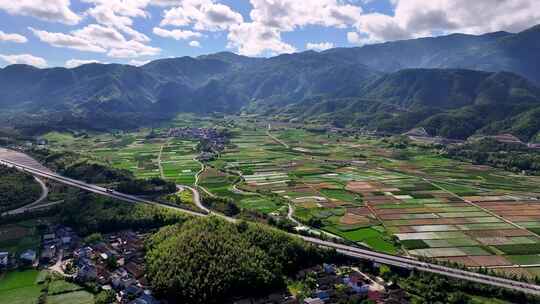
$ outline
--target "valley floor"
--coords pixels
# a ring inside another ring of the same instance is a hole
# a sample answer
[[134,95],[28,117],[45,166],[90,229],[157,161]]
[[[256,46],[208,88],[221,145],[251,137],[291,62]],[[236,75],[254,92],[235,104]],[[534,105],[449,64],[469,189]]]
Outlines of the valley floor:
[[[70,134],[49,133],[45,136],[51,149],[64,150],[75,150],[119,168],[128,169],[141,178],[162,176],[180,185],[196,185],[211,195],[232,199],[239,208],[267,216],[285,219],[289,215],[306,227],[352,241],[382,252],[425,257],[457,263],[470,267],[488,267],[507,274],[531,277],[540,276],[540,178],[515,174],[484,166],[477,166],[444,158],[433,148],[420,145],[404,144],[392,138],[378,138],[347,134],[307,130],[291,124],[261,121],[252,118],[232,117],[221,119],[204,119],[192,117],[183,117],[169,125],[151,130],[145,129],[133,133],[93,134],[78,137]],[[234,134],[218,158],[204,162],[203,171],[199,162],[195,161],[197,140],[168,137],[168,128],[184,126],[201,127],[221,126],[230,129]]]

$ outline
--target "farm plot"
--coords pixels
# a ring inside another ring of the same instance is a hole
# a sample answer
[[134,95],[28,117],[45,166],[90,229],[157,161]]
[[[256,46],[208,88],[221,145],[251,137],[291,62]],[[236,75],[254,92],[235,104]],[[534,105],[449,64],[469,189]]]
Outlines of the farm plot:
[[41,293],[41,286],[38,285],[36,281],[39,272],[35,270],[26,270],[24,271],[12,271],[5,274],[4,276],[0,276],[0,304],[36,304]]
[[141,178],[146,178],[159,177],[159,169],[157,161],[161,145],[161,143],[143,139],[139,139],[124,147],[118,148],[101,148],[92,150],[88,152],[102,160],[107,162],[116,168],[123,169],[133,172],[136,177]]
[[195,160],[196,154],[194,147],[195,143],[190,141],[173,140],[166,145],[165,145],[161,153],[161,165],[163,172],[163,177],[168,180],[173,181],[178,184],[190,185],[194,184],[196,175],[201,168],[201,165]]

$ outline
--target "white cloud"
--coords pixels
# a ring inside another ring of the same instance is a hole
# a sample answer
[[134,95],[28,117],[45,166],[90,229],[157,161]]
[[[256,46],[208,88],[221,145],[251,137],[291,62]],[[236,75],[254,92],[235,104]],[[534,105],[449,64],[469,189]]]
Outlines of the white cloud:
[[91,24],[81,29],[75,30],[68,34],[60,33],[53,33],[30,28],[40,40],[53,46],[69,48],[84,51],[105,53],[106,51],[108,56],[118,58],[126,58],[157,55],[161,50],[158,48],[150,46],[135,40],[128,40],[119,32],[115,28],[106,27],[96,24]]
[[79,16],[70,9],[70,0],[0,0],[0,10],[3,10],[12,15],[21,15],[34,17],[45,21],[58,22],[70,25],[77,24],[82,18]]
[[93,63],[101,63],[100,61],[96,60],[87,60],[75,59],[71,59],[65,62],[65,67],[68,68],[74,68],[83,65]]
[[152,61],[150,60],[130,60],[128,64],[130,65],[137,66],[142,66]]
[[296,51],[295,47],[286,43],[281,40],[280,31],[276,29],[273,29],[257,23],[244,23],[232,26],[227,37],[229,42],[227,46],[229,48],[236,48],[241,55],[252,56],[259,55],[266,51],[277,54],[284,53],[291,53]]
[[201,47],[200,42],[193,40],[194,41],[190,41],[189,44],[191,47],[195,47],[199,48]]
[[56,47],[70,48],[82,51],[94,52],[98,52],[102,53],[107,51],[105,49],[97,45],[92,42],[78,36],[61,33],[57,33],[38,30],[33,28],[29,28],[34,34],[37,37],[42,41]]
[[242,23],[243,19],[242,15],[234,11],[229,7],[219,3],[215,3],[211,0],[184,0],[180,6],[169,9],[164,12],[164,17],[160,24],[162,26],[168,25],[181,27],[186,26],[193,26],[194,29],[200,31],[219,31],[226,30],[233,25]]
[[34,66],[39,68],[43,68],[47,67],[47,63],[45,59],[40,57],[38,57],[28,54],[6,55],[4,55],[0,54],[0,59],[1,59],[10,64],[25,64]]
[[178,6],[182,4],[183,0],[151,0],[150,3],[151,5],[167,7],[168,6]]
[[323,42],[319,43],[307,43],[306,45],[306,49],[310,50],[321,51],[333,48],[334,46],[334,44],[330,42]]
[[474,34],[479,34],[502,30],[513,32],[518,32],[538,23],[540,19],[540,1],[534,0],[477,0],[473,1],[467,0],[394,0],[395,9],[394,16],[384,15],[377,13],[363,15],[356,25],[357,30],[365,34],[368,42],[384,41],[429,36],[435,34],[444,34],[456,32]]
[[83,0],[86,2],[96,5],[88,10],[84,13],[92,17],[100,24],[108,27],[112,27],[132,37],[135,41],[146,42],[150,41],[149,37],[133,28],[133,18],[148,18],[149,14],[144,10],[149,3],[149,0]]
[[291,45],[281,41],[281,33],[295,30],[310,25],[344,28],[354,26],[362,14],[362,7],[346,3],[340,0],[249,0],[253,7],[249,15],[254,22],[231,26],[228,36],[228,48],[237,48],[240,53],[246,55],[259,55],[266,51],[274,53],[289,53],[297,50]]
[[316,25],[338,27],[345,27],[354,24],[361,15],[362,7],[350,4],[344,4],[343,1],[334,0],[251,0],[250,1],[254,9],[249,13],[254,22],[258,22],[266,26],[279,29],[283,31],[291,31],[299,27],[310,25]]
[[8,42],[21,43],[25,43],[28,41],[27,38],[21,35],[17,34],[4,33],[3,31],[0,31],[0,42]]
[[361,39],[358,33],[356,32],[348,32],[347,35],[347,41],[352,44],[359,44],[361,43]]
[[172,38],[176,40],[187,40],[200,37],[202,36],[202,34],[188,30],[182,30],[176,29],[172,30],[168,30],[156,27],[154,28],[153,29],[153,33],[159,36],[167,38]]

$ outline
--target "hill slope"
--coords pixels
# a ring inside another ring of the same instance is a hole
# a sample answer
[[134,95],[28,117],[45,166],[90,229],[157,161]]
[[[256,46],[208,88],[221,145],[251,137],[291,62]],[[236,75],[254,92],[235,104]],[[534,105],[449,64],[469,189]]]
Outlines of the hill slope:
[[[278,118],[322,123],[329,122],[339,126],[348,125],[358,127],[362,126],[387,132],[404,132],[415,127],[424,127],[430,134],[454,138],[465,138],[479,131],[490,133],[505,131],[513,131],[527,141],[540,131],[540,127],[534,120],[540,107],[540,89],[522,77],[506,72],[493,73],[467,70],[432,69],[409,69],[385,75],[367,82],[359,89],[355,97],[339,98],[315,98],[279,109],[273,108],[265,109],[267,115],[274,115]],[[521,122],[517,128],[517,121]]]
[[[460,137],[479,129],[489,132],[501,129],[512,129],[512,115],[531,111],[538,100],[538,90],[533,83],[540,83],[540,30],[538,26],[516,34],[498,32],[478,36],[458,34],[433,38],[426,38],[384,43],[356,48],[338,48],[319,53],[310,51],[267,58],[252,58],[224,52],[195,58],[187,57],[156,60],[141,67],[116,64],[90,64],[71,69],[62,68],[40,69],[23,65],[12,65],[0,70],[0,105],[4,111],[1,122],[30,130],[42,131],[51,128],[128,128],[169,118],[179,112],[211,113],[215,111],[233,113],[245,108],[256,113],[272,113],[288,116],[296,113],[298,119],[341,120],[345,123],[379,128],[390,131],[399,131],[421,123],[436,134]],[[466,120],[465,131],[442,131],[446,125]],[[489,111],[488,118],[471,126],[471,118],[485,108]],[[526,137],[537,131],[520,129],[519,133]],[[526,121],[532,121],[536,114],[529,112]],[[506,112],[495,110],[484,105],[495,105]]]

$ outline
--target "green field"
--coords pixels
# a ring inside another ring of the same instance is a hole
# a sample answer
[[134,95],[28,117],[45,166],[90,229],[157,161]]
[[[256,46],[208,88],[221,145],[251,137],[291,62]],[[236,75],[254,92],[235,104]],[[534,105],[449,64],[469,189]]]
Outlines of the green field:
[[47,304],[94,304],[94,297],[90,292],[82,291],[77,291],[60,294],[47,296]]
[[141,178],[161,176],[178,184],[194,184],[196,174],[202,169],[201,164],[195,161],[197,141],[182,140],[168,137],[168,127],[202,126],[206,127],[226,124],[231,132],[230,142],[218,157],[204,164],[205,169],[199,176],[198,186],[217,196],[230,199],[242,210],[285,218],[289,204],[293,207],[295,219],[306,225],[322,229],[354,242],[385,252],[442,256],[451,258],[453,254],[460,257],[484,255],[491,257],[500,255],[511,261],[535,260],[534,256],[540,254],[540,237],[516,227],[523,227],[534,233],[540,232],[540,216],[524,214],[517,214],[516,225],[496,212],[476,204],[485,201],[527,201],[527,198],[540,196],[540,178],[520,175],[484,166],[479,166],[447,158],[438,148],[416,143],[401,144],[402,137],[379,138],[354,134],[324,132],[323,128],[310,128],[305,125],[283,122],[266,121],[264,117],[243,117],[233,116],[222,119],[181,115],[171,123],[152,129],[142,129],[128,133],[96,134],[84,134],[50,133],[46,136],[54,147],[73,149],[103,160],[115,167],[129,170]]
[[0,274],[0,304],[36,304],[41,293],[42,287],[36,283],[39,271],[35,270],[27,270],[25,271],[17,271],[9,272],[6,274]]

